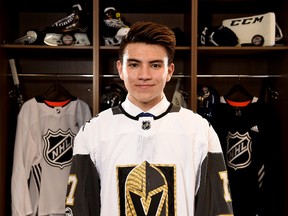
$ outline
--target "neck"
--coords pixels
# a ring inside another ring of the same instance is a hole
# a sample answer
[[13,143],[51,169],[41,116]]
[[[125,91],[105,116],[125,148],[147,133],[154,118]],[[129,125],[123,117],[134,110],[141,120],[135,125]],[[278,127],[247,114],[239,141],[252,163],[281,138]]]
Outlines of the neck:
[[136,106],[140,108],[142,111],[146,112],[158,104],[164,97],[164,93],[162,93],[160,97],[154,98],[148,101],[142,101],[136,100],[132,97],[130,96],[132,95],[128,96],[128,98],[131,102],[132,103]]

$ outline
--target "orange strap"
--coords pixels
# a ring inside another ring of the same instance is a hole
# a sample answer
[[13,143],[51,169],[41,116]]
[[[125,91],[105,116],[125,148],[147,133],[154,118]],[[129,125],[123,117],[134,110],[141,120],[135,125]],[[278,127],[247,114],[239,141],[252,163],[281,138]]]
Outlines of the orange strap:
[[48,105],[52,107],[60,107],[64,106],[70,102],[72,100],[70,99],[67,100],[58,102],[44,100],[44,102]]
[[245,107],[251,103],[251,100],[240,102],[233,101],[226,99],[227,103],[232,106],[235,107]]

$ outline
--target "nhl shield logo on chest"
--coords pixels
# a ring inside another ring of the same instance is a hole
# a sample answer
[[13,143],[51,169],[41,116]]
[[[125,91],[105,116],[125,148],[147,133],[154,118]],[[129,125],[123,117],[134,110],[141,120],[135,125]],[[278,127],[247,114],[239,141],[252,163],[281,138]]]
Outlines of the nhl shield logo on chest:
[[73,143],[75,135],[69,128],[67,131],[62,131],[60,128],[58,131],[54,132],[50,130],[43,136],[44,142],[44,147],[43,154],[46,162],[50,165],[62,169],[65,167],[70,165],[72,161],[73,149]]
[[251,138],[249,135],[249,133],[241,134],[237,132],[232,134],[233,133],[229,132],[227,138],[227,151],[226,156],[227,154],[227,165],[235,170],[245,168],[249,166],[251,162],[252,147],[252,143]]
[[145,130],[149,130],[151,127],[151,122],[148,120],[144,120],[146,121],[142,121],[142,129]]

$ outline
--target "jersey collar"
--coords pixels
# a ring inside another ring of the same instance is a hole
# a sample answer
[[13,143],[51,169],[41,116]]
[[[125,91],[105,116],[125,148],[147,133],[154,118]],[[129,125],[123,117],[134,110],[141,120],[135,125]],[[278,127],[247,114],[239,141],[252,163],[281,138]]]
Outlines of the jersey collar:
[[[147,111],[155,116],[159,116],[160,115],[166,111],[170,105],[170,104],[166,97],[164,96],[162,100],[156,105],[149,110]],[[136,116],[140,113],[144,111],[142,110],[131,102],[128,98],[127,96],[125,100],[121,105],[126,112],[130,115],[132,116]]]

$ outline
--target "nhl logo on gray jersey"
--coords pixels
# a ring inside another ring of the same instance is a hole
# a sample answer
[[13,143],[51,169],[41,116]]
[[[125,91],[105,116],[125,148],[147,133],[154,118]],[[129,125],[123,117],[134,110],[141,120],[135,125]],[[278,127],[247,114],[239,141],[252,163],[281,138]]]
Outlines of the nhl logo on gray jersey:
[[55,167],[59,167],[61,169],[70,165],[71,165],[73,153],[73,143],[75,135],[75,134],[72,133],[71,129],[66,130],[68,131],[62,131],[60,128],[58,131],[54,132],[49,129],[48,128],[48,132],[43,136],[44,142],[44,148],[43,153],[45,161],[50,165]]
[[251,161],[251,150],[252,146],[251,137],[250,137],[248,132],[244,133],[246,134],[241,134],[237,132],[233,134],[229,132],[227,138],[227,154],[226,152],[227,160],[227,165],[235,170],[239,169],[244,168],[250,165]]

